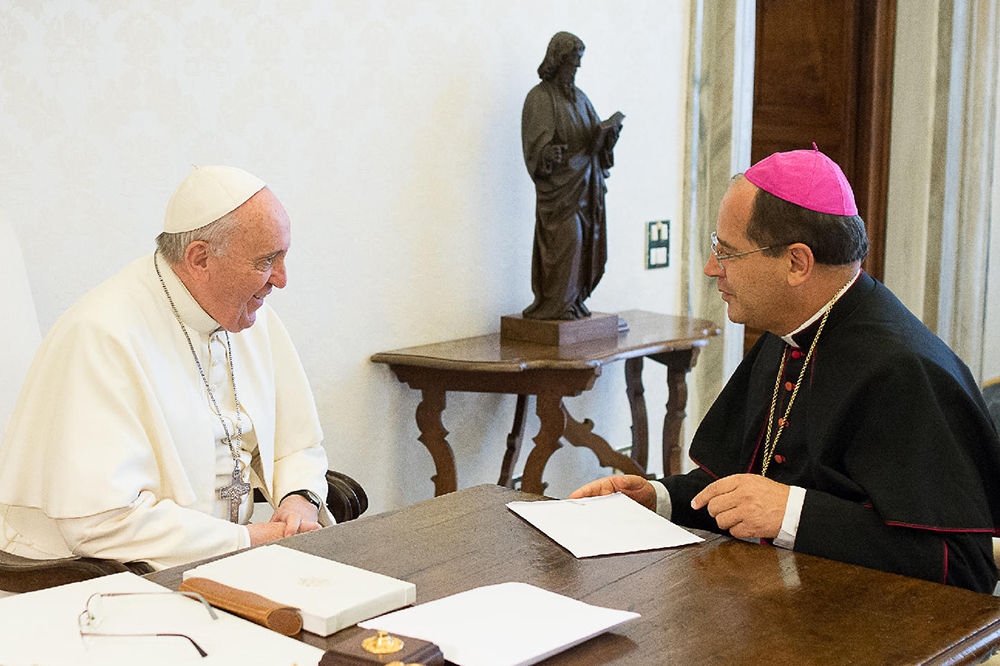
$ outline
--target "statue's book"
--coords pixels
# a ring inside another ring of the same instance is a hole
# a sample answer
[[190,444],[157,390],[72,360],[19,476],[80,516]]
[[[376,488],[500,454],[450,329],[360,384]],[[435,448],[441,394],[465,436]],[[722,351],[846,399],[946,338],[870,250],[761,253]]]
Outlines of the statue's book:
[[601,128],[605,131],[614,127],[620,127],[625,116],[622,112],[616,111],[614,114],[600,123]]
[[304,630],[322,636],[327,636],[359,622],[413,603],[416,597],[416,586],[411,583],[278,545],[267,545],[199,566],[184,572],[184,578],[202,577],[239,589],[257,594],[279,603],[301,609]]
[[598,131],[595,143],[598,150],[604,150],[612,146],[606,145],[608,141],[608,135],[612,129],[621,128],[625,115],[620,111],[616,111],[613,115],[599,123],[598,127]]

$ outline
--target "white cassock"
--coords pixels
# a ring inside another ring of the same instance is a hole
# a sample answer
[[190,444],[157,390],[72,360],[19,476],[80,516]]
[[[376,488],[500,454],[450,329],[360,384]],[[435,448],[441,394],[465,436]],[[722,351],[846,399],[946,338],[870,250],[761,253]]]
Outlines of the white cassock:
[[[0,446],[0,549],[37,559],[81,555],[128,561],[143,560],[160,569],[250,546],[247,527],[229,522],[229,500],[220,500],[219,489],[231,482],[234,462],[218,415],[214,412],[186,339],[171,310],[149,255],[136,261],[81,299],[56,322],[37,352]],[[291,490],[308,489],[325,499],[327,460],[314,400],[298,356],[278,316],[265,304],[258,310],[254,326],[229,336],[241,413],[243,476],[276,502]],[[161,257],[160,270],[187,330],[235,441],[236,409],[224,332],[194,299]],[[241,523],[248,522],[253,500],[246,496],[240,509]],[[334,522],[324,506],[319,521],[326,526]]]

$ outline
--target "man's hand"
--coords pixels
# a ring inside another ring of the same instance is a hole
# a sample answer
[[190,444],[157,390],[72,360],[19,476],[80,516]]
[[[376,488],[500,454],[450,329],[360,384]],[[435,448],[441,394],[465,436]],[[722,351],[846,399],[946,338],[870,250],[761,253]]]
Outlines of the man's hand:
[[265,522],[263,523],[252,523],[245,526],[248,528],[251,544],[249,545],[254,546],[271,541],[283,538],[285,526],[283,523]]
[[279,505],[272,517],[270,522],[284,524],[284,537],[291,536],[298,533],[320,529],[321,525],[318,522],[318,508],[300,495],[288,495]]
[[290,495],[282,501],[269,522],[261,523],[254,523],[247,525],[249,532],[252,546],[301,533],[322,528],[318,521],[318,508],[300,495]]
[[715,518],[720,529],[728,530],[733,537],[775,538],[779,535],[790,487],[758,475],[748,474],[738,474],[722,478],[712,483],[694,497],[691,503],[693,509],[701,509],[707,505],[710,515]]
[[636,475],[617,475],[603,478],[589,483],[579,488],[570,495],[569,499],[577,499],[581,498],[607,495],[620,492],[649,509],[656,511],[656,495],[653,486],[645,479]]

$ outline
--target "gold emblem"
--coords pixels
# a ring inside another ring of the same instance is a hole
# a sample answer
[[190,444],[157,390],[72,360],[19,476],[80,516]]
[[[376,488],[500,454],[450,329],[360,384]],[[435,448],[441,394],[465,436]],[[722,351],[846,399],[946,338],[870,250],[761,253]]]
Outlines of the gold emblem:
[[402,650],[404,644],[401,639],[391,636],[386,631],[378,630],[376,636],[372,636],[363,640],[362,645],[363,649],[374,654],[391,654]]

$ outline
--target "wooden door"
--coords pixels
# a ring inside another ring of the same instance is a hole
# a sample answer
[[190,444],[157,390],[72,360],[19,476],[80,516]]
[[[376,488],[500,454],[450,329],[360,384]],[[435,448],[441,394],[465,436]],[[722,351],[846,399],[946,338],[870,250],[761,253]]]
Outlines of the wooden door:
[[[895,0],[757,0],[754,99],[751,158],[752,164],[774,152],[810,148],[813,142],[842,167],[854,190],[860,215],[865,221],[871,247],[863,268],[877,280],[883,277],[895,6]],[[747,328],[744,349],[749,349],[761,333]]]

